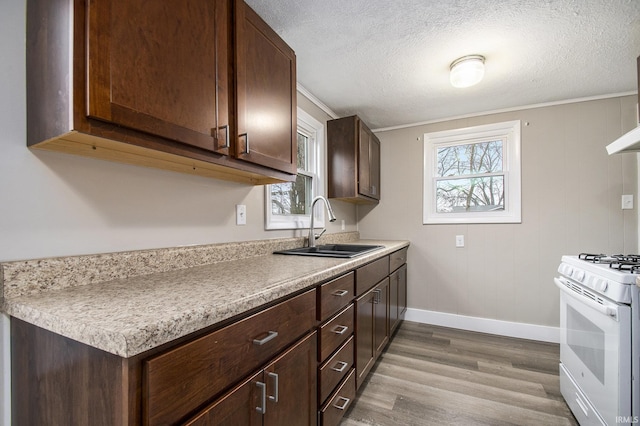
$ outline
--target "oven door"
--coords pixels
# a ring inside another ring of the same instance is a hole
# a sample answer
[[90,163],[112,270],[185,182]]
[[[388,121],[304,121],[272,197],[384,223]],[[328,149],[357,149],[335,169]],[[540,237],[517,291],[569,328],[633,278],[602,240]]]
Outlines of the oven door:
[[[631,415],[631,337],[630,306],[616,303],[596,295],[590,290],[566,278],[555,278],[556,284],[560,289],[560,324],[561,328],[560,349],[561,365],[579,390],[570,395],[564,395],[568,390],[563,388],[563,396],[578,419],[589,417],[588,424],[600,424],[589,410],[594,409],[606,424],[613,425],[624,423]],[[587,402],[581,399],[586,396]]]

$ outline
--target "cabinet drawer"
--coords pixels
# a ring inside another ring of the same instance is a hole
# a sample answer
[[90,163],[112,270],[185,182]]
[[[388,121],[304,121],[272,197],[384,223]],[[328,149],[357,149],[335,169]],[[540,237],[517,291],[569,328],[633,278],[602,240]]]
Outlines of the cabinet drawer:
[[354,339],[352,335],[335,354],[319,367],[319,385],[320,392],[319,396],[320,404],[322,404],[330,394],[342,380],[350,371],[353,366],[354,360]]
[[144,416],[149,425],[162,424],[173,424],[208,400],[253,371],[307,332],[316,325],[316,299],[315,290],[311,290],[237,322],[192,341],[144,362]]
[[354,296],[354,289],[355,273],[353,272],[333,280],[319,287],[318,296],[319,304],[318,315],[320,322],[324,321],[351,302]]
[[407,262],[407,253],[408,249],[404,248],[395,252],[390,255],[390,261],[389,259],[390,267],[390,271],[394,271]]
[[319,361],[321,362],[334,352],[339,346],[353,334],[354,328],[354,312],[353,303],[351,305],[326,323],[320,327],[320,342]]
[[352,369],[348,377],[321,410],[320,413],[320,422],[322,426],[337,426],[354,399],[356,394],[355,377],[355,370]]
[[363,266],[356,270],[356,296],[360,296],[380,281],[389,274],[389,255]]

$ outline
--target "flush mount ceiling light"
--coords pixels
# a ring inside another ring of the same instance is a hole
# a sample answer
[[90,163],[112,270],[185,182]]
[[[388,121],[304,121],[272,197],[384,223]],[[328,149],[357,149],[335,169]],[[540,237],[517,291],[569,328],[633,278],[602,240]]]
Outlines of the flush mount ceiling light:
[[485,57],[480,55],[469,55],[457,59],[450,64],[450,81],[453,86],[460,88],[469,87],[476,84],[481,81],[484,75],[484,67]]

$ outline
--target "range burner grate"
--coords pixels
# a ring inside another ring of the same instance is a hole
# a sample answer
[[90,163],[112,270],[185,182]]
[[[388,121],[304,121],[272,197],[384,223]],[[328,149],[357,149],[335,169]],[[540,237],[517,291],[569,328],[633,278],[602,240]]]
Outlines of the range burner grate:
[[607,258],[608,256],[604,254],[583,253],[580,253],[577,258],[594,263],[600,263],[601,260]]

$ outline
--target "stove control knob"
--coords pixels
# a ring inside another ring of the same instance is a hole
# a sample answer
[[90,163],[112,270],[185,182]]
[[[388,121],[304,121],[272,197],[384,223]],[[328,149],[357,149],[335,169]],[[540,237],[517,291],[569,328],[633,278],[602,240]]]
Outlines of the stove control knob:
[[599,279],[596,283],[595,289],[598,291],[602,292],[606,291],[608,287],[608,283],[606,280],[602,279],[600,281]]
[[585,276],[585,272],[581,270],[574,270],[572,274],[572,276],[576,281],[581,282],[583,281]]
[[573,271],[573,268],[570,266],[566,264],[562,263],[558,268],[558,272],[566,276],[571,276]]

